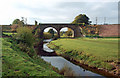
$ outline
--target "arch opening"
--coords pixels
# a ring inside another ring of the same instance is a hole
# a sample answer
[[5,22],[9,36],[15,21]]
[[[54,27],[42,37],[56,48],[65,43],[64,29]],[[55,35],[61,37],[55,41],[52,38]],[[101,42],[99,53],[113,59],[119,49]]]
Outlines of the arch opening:
[[75,34],[74,30],[68,27],[64,27],[60,29],[60,37],[63,38],[67,37],[68,38],[73,38],[74,36],[74,32]]
[[58,34],[58,31],[53,27],[48,27],[44,29],[43,32],[43,39],[46,39],[57,38]]

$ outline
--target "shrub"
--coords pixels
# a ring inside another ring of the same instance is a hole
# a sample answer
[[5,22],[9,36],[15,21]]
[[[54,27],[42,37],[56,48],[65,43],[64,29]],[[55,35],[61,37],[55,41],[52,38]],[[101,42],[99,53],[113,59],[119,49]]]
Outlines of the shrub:
[[52,38],[52,34],[45,32],[44,33],[44,39],[48,39]]
[[35,53],[33,49],[34,37],[32,33],[32,30],[27,27],[20,27],[18,28],[17,29],[17,34],[15,36],[16,41],[17,39],[18,46],[21,50],[25,52],[29,55],[31,56]]
[[18,28],[17,29],[17,34],[15,36],[16,39],[30,47],[33,45],[34,39],[32,32],[32,30],[27,27],[20,27]]
[[53,39],[55,40],[59,37],[57,36],[59,35],[55,34]]

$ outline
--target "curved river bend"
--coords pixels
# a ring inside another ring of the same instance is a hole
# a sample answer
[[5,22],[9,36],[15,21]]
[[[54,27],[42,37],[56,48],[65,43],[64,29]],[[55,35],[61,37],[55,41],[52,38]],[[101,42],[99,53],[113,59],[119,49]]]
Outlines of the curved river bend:
[[[74,64],[71,62],[67,60],[60,56],[41,56],[42,59],[47,62],[51,63],[51,65],[59,69],[59,70],[63,68],[65,65],[70,68],[72,69],[72,70],[76,75],[77,76],[99,76],[103,78],[106,78],[104,76],[97,74],[88,70],[86,70],[79,66]],[[50,38],[49,40],[44,40],[44,42],[48,42],[43,44],[43,50],[47,52],[53,52],[55,51],[47,47],[47,44],[50,44],[48,43],[52,40]]]

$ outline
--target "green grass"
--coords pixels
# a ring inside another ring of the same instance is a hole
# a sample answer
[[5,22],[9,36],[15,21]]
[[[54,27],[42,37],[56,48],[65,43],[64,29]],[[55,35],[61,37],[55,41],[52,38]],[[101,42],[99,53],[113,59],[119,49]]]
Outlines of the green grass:
[[5,38],[3,39],[2,40],[2,76],[60,76],[59,74],[54,71],[53,71],[52,67],[53,68],[51,65],[44,61],[39,57],[35,55],[35,56],[32,57],[34,58],[29,57],[27,53],[20,51],[20,49],[14,45],[18,45],[16,43],[12,41],[13,43],[8,42],[11,41],[9,38]]
[[2,33],[9,36],[15,34],[18,34],[16,33],[11,33],[4,32]]
[[112,66],[107,62],[105,61],[112,61],[117,62],[118,60],[118,39],[116,38],[103,38],[97,39],[81,38],[73,39],[69,39],[65,38],[67,39],[59,39],[51,42],[48,46],[51,48],[55,49],[57,53],[62,55],[65,56],[69,56],[69,57],[77,60],[81,62],[82,63],[89,64],[91,66],[106,68],[106,69],[110,70],[114,67]]
[[1,59],[2,53],[2,38],[0,38],[0,78],[1,78],[2,74],[2,57]]

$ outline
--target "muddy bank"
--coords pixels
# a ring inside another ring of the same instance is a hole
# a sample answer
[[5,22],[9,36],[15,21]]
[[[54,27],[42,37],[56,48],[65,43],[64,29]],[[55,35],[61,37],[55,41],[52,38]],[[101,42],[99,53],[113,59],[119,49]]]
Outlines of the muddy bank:
[[83,64],[78,61],[74,59],[72,59],[69,57],[62,55],[58,55],[61,56],[75,64],[80,66],[81,67],[87,70],[89,70],[96,73],[100,74],[106,77],[111,77],[118,78],[119,77],[120,78],[120,76],[116,75],[112,73],[109,73],[109,71],[104,69],[100,69],[95,67],[91,67],[86,64]]

